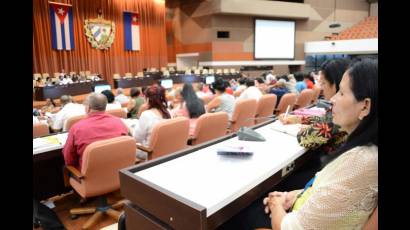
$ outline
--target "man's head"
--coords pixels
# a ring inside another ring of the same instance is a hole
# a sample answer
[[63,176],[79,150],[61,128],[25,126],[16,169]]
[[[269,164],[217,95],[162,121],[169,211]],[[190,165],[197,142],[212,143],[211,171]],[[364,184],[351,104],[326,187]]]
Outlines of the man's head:
[[104,95],[100,93],[91,93],[86,99],[84,102],[85,107],[87,115],[88,114],[94,112],[98,112],[105,111],[107,103],[107,97]]
[[124,90],[121,88],[117,88],[116,93],[117,95],[124,94]]
[[62,107],[63,106],[71,102],[72,102],[72,100],[71,96],[67,95],[63,95],[60,97],[60,102]]

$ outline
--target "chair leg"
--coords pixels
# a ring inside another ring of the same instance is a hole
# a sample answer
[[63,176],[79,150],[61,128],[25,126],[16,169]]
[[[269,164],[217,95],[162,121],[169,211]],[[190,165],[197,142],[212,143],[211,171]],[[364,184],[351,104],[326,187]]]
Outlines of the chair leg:
[[121,213],[121,212],[118,211],[111,208],[109,209],[107,209],[105,213],[115,220],[117,223],[120,217]]
[[83,230],[87,229],[91,227],[93,225],[103,216],[103,212],[99,211],[98,211],[94,213],[92,217],[90,217],[87,221],[82,227]]
[[94,207],[90,207],[88,208],[80,208],[72,209],[70,210],[70,214],[74,215],[87,214],[91,214],[96,212],[96,208]]

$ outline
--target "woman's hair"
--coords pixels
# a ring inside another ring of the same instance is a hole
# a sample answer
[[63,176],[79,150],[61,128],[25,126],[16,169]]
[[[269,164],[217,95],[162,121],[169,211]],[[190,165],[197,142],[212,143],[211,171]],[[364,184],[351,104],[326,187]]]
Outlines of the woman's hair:
[[247,83],[247,78],[245,77],[241,77],[238,82],[239,82],[240,85],[245,85],[246,81]]
[[217,90],[223,93],[224,93],[229,84],[229,83],[225,81],[225,80],[220,77],[218,77],[212,84],[212,90]]
[[303,81],[304,79],[304,74],[301,72],[297,72],[293,74],[295,75],[294,76],[297,82],[298,81],[299,83],[299,81]]
[[130,95],[132,98],[137,97],[141,94],[141,92],[139,88],[137,87],[132,87],[130,90]]
[[181,94],[185,102],[185,104],[189,112],[190,119],[191,118],[196,118],[205,113],[205,110],[204,105],[202,100],[198,98],[191,84],[184,84]]
[[251,79],[247,79],[246,84],[247,87],[255,86],[255,81]]
[[168,119],[171,117],[167,109],[167,103],[165,95],[165,90],[162,86],[154,85],[146,89],[145,96],[148,100],[148,109],[156,108],[157,109],[161,112],[163,118]]
[[369,114],[362,119],[356,128],[348,137],[345,143],[337,150],[326,159],[329,162],[341,154],[357,146],[360,146],[372,144],[378,146],[378,61],[371,59],[364,59],[354,63],[346,71],[349,77],[350,83],[350,87],[356,100],[361,102],[367,98],[370,98],[371,102]]
[[304,79],[308,79],[312,82],[314,82],[314,80],[313,75],[312,77],[310,73],[312,73],[310,72],[308,74],[307,72],[304,76]]
[[255,79],[259,84],[263,84],[264,82],[264,80],[260,77],[259,77]]
[[114,102],[115,98],[114,95],[111,90],[105,90],[101,92],[101,93],[107,97],[107,102],[110,103]]
[[332,85],[336,85],[336,92],[340,91],[339,90],[339,84],[343,76],[343,75],[349,66],[349,62],[351,62],[347,59],[344,59],[340,58],[342,59],[337,59],[329,60],[325,61],[321,66],[320,69],[323,74],[324,78]]

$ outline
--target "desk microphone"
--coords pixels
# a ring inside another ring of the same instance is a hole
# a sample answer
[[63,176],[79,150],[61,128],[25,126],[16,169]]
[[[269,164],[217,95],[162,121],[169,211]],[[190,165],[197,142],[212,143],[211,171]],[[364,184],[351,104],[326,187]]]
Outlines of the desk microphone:
[[[242,127],[237,131],[237,135],[239,140],[248,141],[256,141],[263,142],[267,140],[261,135],[255,131],[251,128],[247,127]],[[271,118],[269,119],[276,118],[274,114],[270,116],[254,118],[249,118],[245,120],[247,121],[251,119],[254,120],[264,119]]]

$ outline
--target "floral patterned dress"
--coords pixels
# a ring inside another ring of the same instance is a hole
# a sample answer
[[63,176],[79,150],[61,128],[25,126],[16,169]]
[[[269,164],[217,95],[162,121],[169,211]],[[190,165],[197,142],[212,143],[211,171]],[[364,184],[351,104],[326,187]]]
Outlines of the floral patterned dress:
[[346,140],[347,136],[346,132],[340,130],[340,126],[337,125],[332,122],[332,115],[331,110],[327,110],[325,116],[320,117],[318,116],[310,116],[302,117],[302,124],[309,125],[304,128],[298,133],[297,138],[300,145],[306,148],[311,150],[318,149],[320,152],[329,153],[336,149]]

